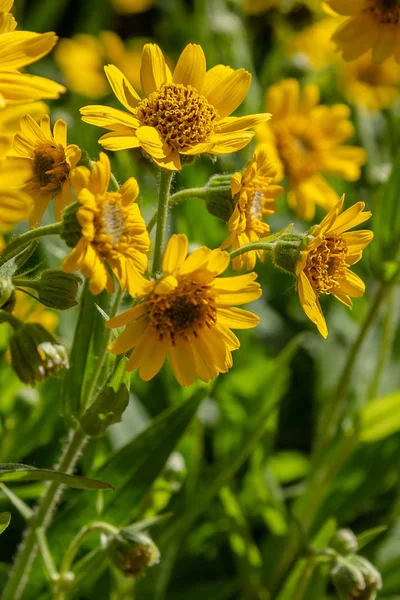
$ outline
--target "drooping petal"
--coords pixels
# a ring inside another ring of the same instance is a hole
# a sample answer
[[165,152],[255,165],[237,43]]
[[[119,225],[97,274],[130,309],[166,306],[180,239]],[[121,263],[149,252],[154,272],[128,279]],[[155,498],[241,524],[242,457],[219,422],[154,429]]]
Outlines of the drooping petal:
[[301,272],[297,279],[299,296],[302,307],[307,316],[317,327],[321,335],[325,338],[328,336],[328,331],[325,319],[317,296],[304,272]]
[[142,148],[149,154],[153,157],[162,159],[166,158],[170,154],[172,149],[167,144],[162,138],[158,131],[154,127],[146,126],[142,126],[137,129],[136,134]]
[[182,386],[188,386],[193,384],[196,376],[196,363],[192,347],[190,344],[178,339],[175,345],[170,345],[168,348],[168,355],[172,369],[177,380]]
[[111,329],[116,328],[127,325],[127,324],[136,319],[139,319],[147,310],[147,306],[146,302],[142,302],[137,304],[131,308],[108,320],[106,326]]
[[219,306],[217,310],[217,321],[229,328],[236,329],[243,329],[254,328],[259,322],[259,317],[249,311],[240,308],[234,307],[224,308]]

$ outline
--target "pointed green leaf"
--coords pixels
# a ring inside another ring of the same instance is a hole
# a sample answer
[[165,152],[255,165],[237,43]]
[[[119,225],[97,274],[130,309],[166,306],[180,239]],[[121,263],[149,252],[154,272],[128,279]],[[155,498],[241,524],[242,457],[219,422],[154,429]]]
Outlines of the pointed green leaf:
[[7,512],[3,512],[1,513],[0,514],[0,534],[4,532],[4,531],[8,526],[11,520],[11,513]]
[[126,364],[129,360],[124,357],[120,362],[111,380],[100,392],[97,398],[84,414],[80,420],[81,426],[87,435],[92,436],[101,436],[110,425],[121,421],[121,417],[129,402],[130,373],[126,371]]
[[3,263],[0,258],[0,277],[10,277],[14,275],[29,259],[35,250],[39,242],[38,240],[34,240],[26,243],[15,255],[8,259],[6,259]]
[[361,412],[361,423],[360,440],[366,442],[373,442],[387,437],[400,430],[400,391],[397,391],[384,397],[376,399],[364,407]]
[[367,530],[358,535],[357,538],[359,550],[363,548],[377,537],[384,532],[389,528],[385,525],[381,525],[383,526],[378,526]]
[[30,481],[34,480],[55,481],[73,488],[80,489],[113,489],[112,484],[97,480],[68,474],[53,470],[45,469],[41,469],[18,463],[0,463],[0,481]]

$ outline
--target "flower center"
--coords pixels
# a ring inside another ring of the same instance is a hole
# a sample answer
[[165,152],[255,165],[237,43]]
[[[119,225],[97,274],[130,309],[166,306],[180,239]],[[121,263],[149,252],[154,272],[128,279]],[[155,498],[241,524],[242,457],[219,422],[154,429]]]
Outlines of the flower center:
[[33,180],[35,187],[40,189],[40,191],[57,193],[61,188],[63,183],[68,177],[70,168],[66,160],[64,147],[60,145],[55,147],[48,144],[42,144],[34,150],[33,168],[34,174]]
[[158,90],[153,92],[137,106],[136,116],[142,125],[150,126],[156,128],[165,142],[170,146],[179,151],[189,148],[201,142],[207,141],[214,132],[215,125],[219,118],[218,112],[209,102],[190,85],[186,86],[179,84],[170,83],[164,85]]
[[364,11],[371,14],[371,16],[379,22],[383,24],[389,24],[396,25],[400,24],[400,4],[399,0],[369,0],[366,7]]
[[298,124],[294,121],[283,124],[277,124],[274,129],[278,151],[288,176],[296,180],[306,179],[310,177],[319,171],[318,161],[319,155],[319,145],[318,140],[319,132],[314,130],[311,123]]
[[312,286],[316,290],[321,293],[329,294],[333,288],[337,287],[340,279],[345,276],[346,268],[347,245],[342,238],[324,238],[320,245],[309,253],[306,266],[304,271]]
[[138,240],[134,237],[141,233],[144,227],[140,227],[140,223],[137,217],[138,207],[134,204],[127,206],[123,206],[121,195],[117,192],[113,192],[97,197],[97,202],[100,208],[94,219],[94,227],[95,229],[94,242],[97,246],[99,252],[104,256],[108,256],[123,252],[128,255],[133,252]]
[[214,326],[216,319],[216,307],[214,295],[208,286],[193,281],[182,279],[175,290],[168,294],[153,294],[147,302],[149,309],[149,318],[161,341],[166,335],[173,344],[178,336],[188,341],[189,335],[197,336],[200,329]]
[[257,221],[262,220],[263,212],[264,199],[264,195],[262,191],[255,191],[253,195],[249,204],[249,214],[252,220]]

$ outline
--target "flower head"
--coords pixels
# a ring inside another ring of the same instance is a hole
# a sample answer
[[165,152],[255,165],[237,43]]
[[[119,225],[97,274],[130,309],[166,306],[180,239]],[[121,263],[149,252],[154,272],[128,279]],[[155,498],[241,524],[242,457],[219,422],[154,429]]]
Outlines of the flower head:
[[127,367],[130,371],[139,367],[139,376],[146,381],[152,379],[159,371],[168,355],[175,377],[181,385],[191,385],[197,376],[206,383],[220,373],[227,372],[232,365],[231,351],[239,349],[239,341],[229,328],[251,328],[256,326],[259,319],[253,313],[232,306],[253,301],[261,295],[261,288],[255,281],[256,273],[224,278],[217,277],[229,266],[229,254],[218,249],[214,250],[202,247],[187,256],[188,240],[184,234],[175,234],[169,239],[163,260],[162,277],[154,282],[149,282],[141,302],[108,322],[108,326],[113,328],[128,325],[124,332],[111,344],[110,349],[113,354],[123,353],[133,348]]
[[42,118],[39,126],[30,115],[24,115],[21,119],[21,132],[14,137],[14,148],[17,156],[9,156],[7,160],[7,169],[3,175],[13,187],[21,187],[23,191],[30,195],[33,200],[33,207],[29,219],[31,228],[39,225],[43,215],[52,198],[55,198],[54,209],[55,217],[60,221],[63,208],[74,201],[71,190],[70,179],[71,170],[77,165],[81,156],[81,150],[75,145],[67,143],[67,124],[61,119],[56,121],[52,132],[50,126],[50,118],[47,114]]
[[106,149],[113,150],[140,147],[161,167],[172,170],[181,170],[181,157],[204,153],[223,154],[234,152],[246,146],[254,135],[248,129],[269,119],[269,114],[259,114],[236,118],[229,116],[244,100],[251,82],[251,75],[243,69],[234,70],[226,66],[218,65],[206,72],[206,62],[203,50],[199,45],[190,44],[184,49],[172,75],[159,48],[156,44],[146,44],[143,49],[141,67],[141,81],[146,97],[142,100],[121,71],[112,64],[105,68],[107,77],[116,96],[129,112],[123,112],[109,107],[92,105],[81,109],[84,121],[112,131],[102,136],[99,141]]
[[326,0],[328,6],[338,13],[349,17],[338,28],[332,37],[344,59],[350,62],[372,49],[372,61],[379,64],[393,54],[396,60],[400,64],[400,0],[351,0]]
[[315,323],[322,336],[326,338],[329,333],[319,301],[320,294],[332,294],[347,306],[352,307],[351,297],[360,297],[364,294],[365,286],[359,276],[352,272],[349,268],[361,259],[363,250],[373,240],[373,232],[366,230],[348,231],[370,218],[371,212],[362,212],[365,206],[364,202],[359,202],[341,213],[344,201],[344,196],[329,212],[318,227],[311,229],[312,239],[302,251],[296,267],[296,272],[299,297],[304,311],[311,321]]
[[[231,246],[235,250],[268,234],[270,230],[269,225],[263,221],[263,217],[274,214],[276,208],[275,199],[283,194],[283,188],[275,184],[276,174],[276,166],[268,160],[267,146],[261,144],[256,149],[250,162],[243,173],[237,171],[233,176],[231,182],[232,197],[238,200],[228,223],[230,235],[221,247],[225,248]],[[239,270],[245,265],[249,271],[255,267],[257,255],[262,261],[264,257],[263,251],[252,251],[236,257],[233,262],[233,268]]]
[[132,296],[137,296],[142,288],[142,274],[147,266],[147,254],[149,250],[150,242],[145,223],[141,215],[139,207],[135,202],[139,192],[139,188],[136,179],[131,177],[116,192],[108,192],[111,172],[109,159],[103,152],[91,171],[83,166],[77,168],[73,176],[73,182],[80,206],[77,210],[76,217],[81,227],[81,236],[77,244],[63,262],[63,268],[66,273],[80,269],[84,276],[90,278],[90,291],[96,295],[105,289],[109,292],[114,291],[114,282],[105,264],[108,264],[118,279],[122,288],[127,289]]
[[56,60],[67,80],[68,89],[88,98],[99,98],[108,94],[109,90],[108,82],[104,72],[104,64],[111,62],[124,72],[129,82],[140,89],[140,49],[136,46],[127,48],[117,34],[111,31],[101,31],[97,37],[87,34],[79,34],[69,39],[61,39],[55,51]]
[[259,140],[268,145],[268,153],[272,162],[276,162],[278,167],[278,179],[287,176],[289,185],[289,202],[301,219],[310,220],[314,217],[316,204],[327,210],[331,209],[339,199],[335,191],[322,176],[322,172],[338,176],[350,181],[356,181],[360,176],[360,166],[366,162],[366,154],[363,148],[342,144],[354,134],[354,128],[349,119],[350,111],[348,106],[341,104],[327,106],[319,104],[319,89],[314,85],[308,84],[301,93],[298,81],[294,79],[288,79],[274,85],[269,89],[267,97],[267,107],[275,115],[270,124],[258,127],[257,132]]
[[0,108],[10,104],[20,104],[46,98],[57,98],[66,90],[63,86],[46,78],[20,73],[18,69],[36,62],[51,51],[59,38],[52,32],[40,34],[26,31],[13,31],[18,24],[10,12],[14,0],[1,0],[0,5]]

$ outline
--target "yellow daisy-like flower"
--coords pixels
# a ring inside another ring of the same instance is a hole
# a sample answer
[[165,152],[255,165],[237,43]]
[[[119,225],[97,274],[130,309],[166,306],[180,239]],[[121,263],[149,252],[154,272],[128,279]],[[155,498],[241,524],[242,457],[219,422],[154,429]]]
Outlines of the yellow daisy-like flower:
[[116,192],[108,192],[111,173],[109,158],[103,152],[91,171],[83,166],[77,168],[72,176],[74,188],[77,194],[80,205],[76,215],[82,228],[80,240],[63,262],[63,271],[70,273],[80,269],[84,276],[90,279],[90,290],[95,295],[106,289],[110,293],[114,291],[114,282],[106,266],[108,264],[118,279],[123,290],[128,288],[130,295],[135,296],[141,293],[146,282],[142,276],[147,266],[147,255],[150,245],[149,236],[138,206],[135,201],[140,191],[135,177],[130,177]]
[[58,97],[66,90],[63,86],[46,78],[20,73],[18,69],[36,62],[51,51],[59,38],[52,32],[41,34],[25,31],[14,31],[17,24],[13,16],[10,12],[14,0],[0,0],[0,108],[10,104],[20,104],[46,98],[53,99]]
[[28,218],[32,207],[32,198],[19,190],[11,190],[2,185],[0,188],[0,232],[3,233],[10,231],[16,224]]
[[[274,214],[276,207],[275,199],[283,194],[284,190],[281,186],[275,184],[276,176],[276,166],[268,160],[268,147],[260,143],[256,149],[250,162],[243,173],[239,172],[234,173],[231,182],[232,197],[237,199],[236,205],[228,223],[230,235],[220,247],[225,248],[231,246],[234,250],[269,234],[270,226],[264,222],[263,217]],[[233,260],[233,269],[240,270],[244,265],[250,271],[255,267],[257,255],[263,261],[264,257],[264,251],[253,251],[240,255]]]
[[118,13],[125,14],[139,13],[144,12],[148,10],[155,4],[156,4],[157,0],[110,0],[112,5]]
[[102,136],[99,141],[106,149],[113,150],[141,147],[161,167],[172,170],[181,170],[181,155],[195,155],[203,153],[224,154],[239,150],[248,144],[254,134],[246,130],[269,119],[270,115],[264,114],[236,117],[229,116],[244,100],[251,82],[251,74],[243,69],[234,70],[227,66],[218,65],[207,71],[204,53],[200,45],[190,44],[184,49],[172,74],[166,63],[160,48],[154,44],[146,44],[143,49],[140,75],[143,89],[147,97],[142,100],[119,69],[111,64],[104,69],[115,94],[128,113],[104,106],[88,106],[81,109],[84,121],[112,131]]
[[22,132],[16,135],[14,139],[14,148],[18,156],[7,156],[7,168],[3,175],[14,187],[20,187],[33,198],[34,202],[29,221],[31,228],[39,225],[45,211],[53,197],[55,198],[54,213],[57,220],[61,220],[62,212],[65,207],[74,201],[70,183],[70,174],[81,158],[81,150],[75,144],[67,144],[67,124],[61,119],[56,121],[52,132],[50,126],[50,115],[43,116],[39,126],[30,115],[24,115],[20,122]]
[[5,160],[7,155],[13,150],[13,141],[15,136],[20,130],[20,121],[22,116],[28,114],[36,121],[40,120],[48,111],[48,106],[43,102],[35,102],[30,104],[14,105],[7,106],[0,110],[0,169],[4,169]]
[[338,77],[339,84],[347,101],[352,104],[361,104],[370,109],[377,110],[391,107],[400,94],[400,66],[392,57],[380,64],[371,63],[371,53],[367,53],[356,60],[351,62],[343,62],[339,68]]
[[62,39],[57,46],[55,53],[56,61],[66,77],[68,89],[88,98],[99,98],[109,93],[109,86],[104,71],[104,63],[111,62],[124,72],[128,80],[134,88],[140,88],[140,79],[139,75],[140,69],[141,49],[136,46],[126,48],[123,42],[116,33],[109,31],[101,31],[97,37],[87,34],[80,34],[68,39]]
[[373,240],[373,231],[359,230],[352,232],[348,231],[369,219],[372,212],[362,212],[365,206],[364,202],[359,202],[341,213],[344,201],[343,196],[335,207],[331,209],[320,224],[312,233],[313,238],[303,251],[296,267],[296,272],[299,297],[304,311],[311,321],[316,324],[321,335],[326,338],[328,334],[326,322],[319,301],[319,294],[332,294],[347,306],[352,307],[351,297],[359,298],[364,294],[365,286],[359,276],[352,272],[349,268],[361,259],[363,250]]
[[398,63],[400,63],[400,0],[350,0],[326,0],[327,5],[338,13],[349,17],[334,33],[332,38],[345,60],[352,61],[372,49],[372,61],[379,64],[393,54]]
[[162,277],[155,282],[150,282],[139,304],[110,320],[106,326],[112,328],[128,325],[124,332],[111,344],[110,349],[113,354],[124,353],[133,348],[127,366],[128,370],[139,369],[139,376],[146,381],[152,379],[159,371],[168,355],[175,377],[182,386],[191,385],[197,376],[206,383],[220,373],[227,372],[232,365],[231,352],[239,348],[240,342],[230,329],[243,329],[255,327],[259,320],[254,314],[234,306],[253,301],[261,295],[261,288],[255,281],[257,275],[253,273],[232,277],[221,278],[217,276],[226,270],[230,261],[229,254],[219,249],[211,250],[202,246],[187,257],[188,241],[184,234],[175,234],[169,239],[163,260]]
[[303,220],[311,220],[315,213],[315,205],[319,205],[327,211],[335,205],[339,198],[334,190],[322,176],[322,173],[338,176],[350,181],[356,181],[360,176],[360,168],[366,161],[366,151],[362,148],[342,144],[354,134],[354,127],[349,119],[350,111],[348,106],[341,104],[327,106],[319,104],[319,90],[314,84],[307,85],[301,92],[298,80],[288,79],[270,87],[267,96],[267,108],[273,113],[274,117],[270,124],[257,127],[258,140],[268,145],[268,153],[272,162],[276,162],[278,167],[278,180],[284,176],[288,178],[289,190],[288,199],[290,205]]
[[321,70],[340,61],[339,57],[335,51],[335,46],[331,39],[332,35],[337,28],[338,22],[337,18],[327,17],[307,27],[292,37],[287,48],[287,52],[290,57],[299,59],[305,67],[308,67],[314,70]]

